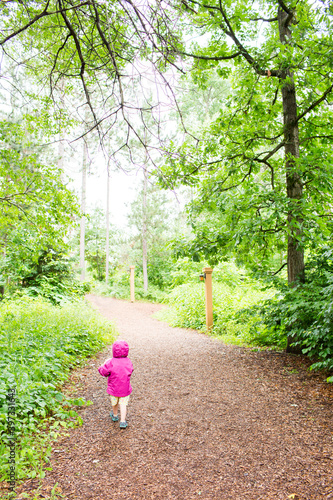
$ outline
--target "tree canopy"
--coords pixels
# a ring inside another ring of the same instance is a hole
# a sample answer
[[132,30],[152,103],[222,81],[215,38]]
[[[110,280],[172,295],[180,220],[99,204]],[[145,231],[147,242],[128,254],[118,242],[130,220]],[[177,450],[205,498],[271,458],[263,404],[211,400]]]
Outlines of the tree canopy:
[[331,6],[322,2],[315,4],[306,1],[285,3],[279,0],[267,2],[240,1],[236,2],[213,2],[187,1],[175,6],[184,13],[182,19],[191,23],[191,32],[203,37],[205,47],[195,42],[184,54],[174,47],[179,54],[193,58],[192,72],[198,85],[205,88],[207,71],[213,67],[220,77],[231,81],[231,91],[221,105],[219,115],[207,129],[203,139],[197,143],[188,140],[172,155],[164,171],[171,183],[182,182],[199,186],[199,195],[193,209],[202,214],[214,214],[212,224],[196,222],[197,248],[204,247],[205,252],[214,255],[217,249],[232,247],[237,250],[251,246],[255,252],[263,253],[284,247],[290,283],[304,279],[304,249],[319,238],[327,238],[330,233],[332,178],[332,161],[330,144],[332,139],[332,63]]
[[[330,2],[229,0],[171,0],[161,3],[101,0],[49,0],[14,2],[1,2],[0,42],[6,62],[24,66],[27,77],[31,77],[43,96],[48,85],[61,117],[57,133],[63,133],[61,125],[67,121],[64,100],[66,92],[85,124],[78,136],[84,137],[94,129],[98,134],[99,141],[109,158],[124,150],[123,158],[139,166],[141,151],[145,149],[145,168],[151,175],[152,163],[163,187],[185,184],[191,187],[191,201],[187,207],[192,233],[190,238],[177,236],[175,245],[178,254],[189,254],[193,260],[207,259],[213,265],[232,255],[243,264],[276,276],[282,269],[287,270],[289,284],[296,291],[308,279],[313,280],[312,266],[322,266],[322,259],[313,260],[318,248],[331,245],[333,176],[331,147],[332,137],[332,6]],[[3,243],[29,223],[55,244],[58,235],[64,236],[76,209],[74,200],[61,179],[61,172],[37,154],[35,146],[26,145],[26,128],[22,129],[11,118],[4,121],[1,180],[9,185],[0,200],[9,214],[3,221]],[[24,221],[10,233],[11,218]],[[77,91],[77,81],[82,85],[83,99]],[[151,82],[146,89],[142,84],[143,78]],[[135,217],[143,218],[137,207]],[[19,136],[12,144],[8,138]],[[82,118],[89,108],[89,118]],[[159,89],[151,91],[157,81]]]
[[32,265],[37,262],[41,254],[50,251],[58,252],[63,250],[66,246],[65,242],[69,229],[75,222],[75,218],[78,214],[77,200],[74,194],[68,188],[62,178],[62,172],[56,165],[46,164],[46,160],[35,141],[33,128],[30,122],[14,122],[3,120],[0,124],[0,239],[1,259],[0,264],[1,280],[3,284],[5,276],[17,280],[24,280]]

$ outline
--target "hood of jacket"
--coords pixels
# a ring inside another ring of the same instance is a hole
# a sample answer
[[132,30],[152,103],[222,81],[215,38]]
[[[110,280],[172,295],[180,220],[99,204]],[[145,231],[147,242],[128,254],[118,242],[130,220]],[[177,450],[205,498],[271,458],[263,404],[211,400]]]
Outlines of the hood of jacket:
[[126,341],[119,340],[114,343],[112,347],[113,357],[116,358],[123,358],[128,356],[129,350],[129,346]]

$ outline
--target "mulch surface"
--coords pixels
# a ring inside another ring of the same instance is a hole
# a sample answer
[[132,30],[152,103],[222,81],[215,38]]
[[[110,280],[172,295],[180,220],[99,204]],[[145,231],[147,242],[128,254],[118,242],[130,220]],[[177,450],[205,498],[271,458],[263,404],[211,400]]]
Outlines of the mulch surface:
[[[326,384],[324,375],[308,372],[309,361],[305,358],[274,351],[256,351],[229,345],[194,331],[170,327],[150,316],[162,306],[145,303],[133,303],[89,295],[88,301],[109,319],[114,320],[121,335],[130,345],[130,356],[135,369],[132,378],[133,391],[128,412],[128,429],[122,430],[109,419],[110,403],[106,391],[106,381],[96,370],[111,354],[110,347],[84,367],[74,372],[68,387],[75,381],[78,395],[92,400],[94,404],[81,410],[84,423],[54,444],[51,464],[54,470],[47,472],[39,492],[49,499],[51,488],[58,482],[57,490],[65,500],[165,500],[169,499],[274,500],[323,500],[333,499],[333,387]],[[20,492],[29,492],[38,485],[38,480],[30,480],[21,486]]]

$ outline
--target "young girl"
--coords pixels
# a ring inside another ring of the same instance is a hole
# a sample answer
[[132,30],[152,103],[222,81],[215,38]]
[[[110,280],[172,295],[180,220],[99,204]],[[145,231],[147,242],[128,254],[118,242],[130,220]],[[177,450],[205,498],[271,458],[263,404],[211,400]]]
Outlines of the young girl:
[[130,378],[133,371],[133,366],[131,361],[128,357],[129,347],[126,341],[118,340],[112,346],[113,358],[106,360],[102,366],[98,368],[99,373],[103,376],[108,378],[107,392],[111,397],[112,410],[110,414],[112,421],[116,423],[119,419],[118,415],[118,409],[120,406],[120,428],[125,429],[128,425],[126,421],[126,414],[127,406],[132,389],[130,382]]

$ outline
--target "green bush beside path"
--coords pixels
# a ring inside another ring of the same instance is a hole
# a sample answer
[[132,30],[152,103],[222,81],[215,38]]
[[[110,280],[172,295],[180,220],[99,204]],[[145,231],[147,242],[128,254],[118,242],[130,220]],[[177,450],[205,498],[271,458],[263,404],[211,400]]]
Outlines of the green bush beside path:
[[68,376],[71,369],[81,364],[83,360],[102,350],[107,343],[111,343],[115,336],[115,327],[102,317],[83,301],[69,303],[63,307],[55,306],[42,299],[21,298],[16,300],[6,301],[0,305],[0,431],[1,435],[0,454],[0,472],[1,480],[8,480],[9,439],[8,430],[8,394],[10,390],[15,389],[15,446],[16,478],[43,476],[42,463],[50,452],[50,440],[57,437],[59,430],[68,427],[79,425],[82,421],[77,412],[77,407],[87,404],[82,398],[68,399],[61,393],[61,386]]

